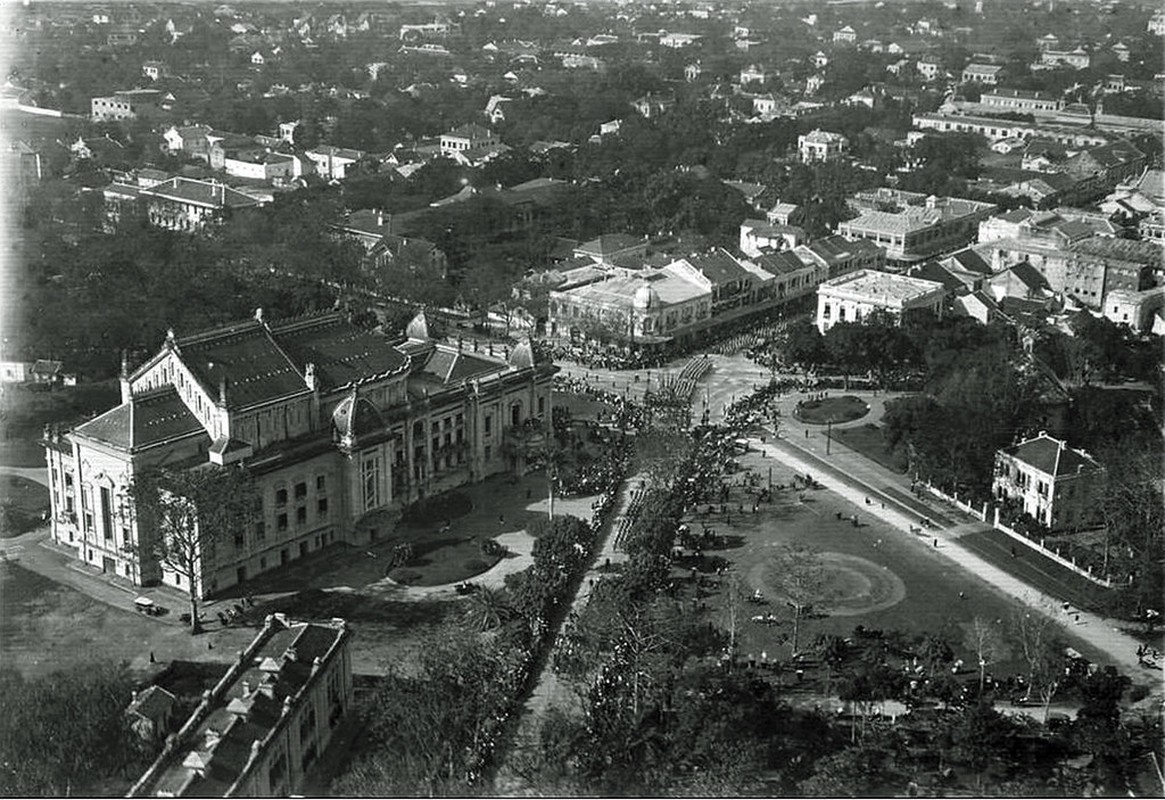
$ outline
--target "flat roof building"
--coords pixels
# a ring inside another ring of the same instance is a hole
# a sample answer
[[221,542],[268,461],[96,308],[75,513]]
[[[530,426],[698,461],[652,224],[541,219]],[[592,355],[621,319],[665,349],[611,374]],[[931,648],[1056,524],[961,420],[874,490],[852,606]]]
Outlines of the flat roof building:
[[862,270],[822,283],[817,290],[818,301],[817,326],[822,335],[838,322],[859,322],[876,311],[884,311],[900,319],[911,311],[926,311],[941,316],[945,289],[942,283],[874,270]]

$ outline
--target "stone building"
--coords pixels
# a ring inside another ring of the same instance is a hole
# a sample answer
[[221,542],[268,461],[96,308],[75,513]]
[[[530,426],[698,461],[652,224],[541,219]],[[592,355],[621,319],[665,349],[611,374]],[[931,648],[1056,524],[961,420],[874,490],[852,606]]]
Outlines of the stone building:
[[[45,444],[51,487],[53,541],[74,549],[80,561],[143,586],[160,582],[207,596],[334,543],[366,544],[390,533],[403,506],[419,499],[508,470],[523,471],[550,409],[551,364],[537,362],[528,343],[495,352],[474,352],[431,340],[422,314],[410,325],[408,341],[395,345],[330,313],[268,321],[259,310],[253,319],[185,336],[169,335],[159,352],[131,373],[123,364],[122,404],[70,430],[48,429]],[[152,527],[135,506],[132,489],[135,478],[158,466],[188,471],[240,464],[256,481],[250,525],[203,547],[197,575],[184,575],[156,558]]]
[[1085,527],[1095,520],[1106,477],[1106,470],[1085,452],[1067,446],[1065,442],[1041,432],[1038,436],[1028,439],[1008,448],[997,451],[992,491],[997,500],[1014,500],[1019,502],[1023,511],[1051,530]]

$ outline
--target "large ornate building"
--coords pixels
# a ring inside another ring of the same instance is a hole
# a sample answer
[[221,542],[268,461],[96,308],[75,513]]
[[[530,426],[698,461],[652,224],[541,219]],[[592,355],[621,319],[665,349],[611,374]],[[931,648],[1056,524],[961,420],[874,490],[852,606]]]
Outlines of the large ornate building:
[[168,335],[160,351],[131,373],[123,367],[122,404],[66,432],[50,428],[45,441],[51,484],[53,539],[75,549],[83,562],[141,585],[160,581],[187,590],[189,577],[165,568],[152,554],[150,526],[141,522],[131,494],[135,477],[154,467],[192,469],[240,463],[257,481],[252,524],[204,551],[193,589],[204,597],[336,542],[364,544],[390,532],[402,505],[499,472],[524,469],[549,417],[552,364],[537,362],[528,342],[507,351],[475,352],[431,340],[422,315],[410,324],[408,341],[396,345],[346,322],[336,312],[284,320],[267,320],[258,310],[254,319],[186,336]]

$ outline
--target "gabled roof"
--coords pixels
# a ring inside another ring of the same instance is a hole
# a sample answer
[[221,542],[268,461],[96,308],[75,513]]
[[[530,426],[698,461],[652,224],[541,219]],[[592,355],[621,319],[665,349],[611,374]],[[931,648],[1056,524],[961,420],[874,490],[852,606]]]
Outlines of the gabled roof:
[[944,267],[935,261],[931,260],[914,267],[907,273],[911,277],[933,281],[941,284],[947,292],[953,293],[964,288],[965,284]]
[[161,686],[152,685],[143,691],[139,692],[127,710],[148,720],[154,720],[165,717],[175,705],[177,701],[176,697]]
[[1075,474],[1082,471],[1092,471],[1102,469],[1101,465],[1085,452],[1067,446],[1065,442],[1051,437],[1045,431],[1036,436],[1004,450],[1003,452],[1028,465],[1054,477]]
[[949,256],[948,260],[952,261],[965,271],[985,275],[990,275],[992,271],[989,263],[973,250],[969,248],[957,252]]

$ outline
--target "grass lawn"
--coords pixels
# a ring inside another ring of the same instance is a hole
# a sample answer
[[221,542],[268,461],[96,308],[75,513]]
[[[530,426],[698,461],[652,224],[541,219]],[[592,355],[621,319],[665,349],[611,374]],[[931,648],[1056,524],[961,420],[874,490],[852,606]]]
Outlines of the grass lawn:
[[830,422],[837,424],[857,420],[869,413],[869,404],[855,396],[845,395],[817,400],[799,402],[795,411],[796,417],[804,422],[814,424],[826,424]]
[[900,473],[905,473],[908,466],[906,457],[899,452],[889,452],[885,444],[882,428],[870,423],[864,425],[835,429],[831,432],[834,439],[885,467]]
[[0,514],[0,539],[15,536],[30,530],[40,523],[42,517],[50,508],[49,490],[41,484],[20,476],[7,475],[0,477],[0,502],[5,506],[4,513]]
[[[412,540],[413,556],[405,564],[389,571],[388,576],[399,583],[407,585],[428,586],[442,585],[467,580],[490,569],[503,557],[499,554],[486,555],[482,548],[483,539],[473,536],[469,537],[436,533],[429,531]],[[401,529],[400,534],[407,538],[410,532]]]
[[[823,554],[824,583],[817,613],[802,622],[800,637],[802,650],[820,634],[849,636],[859,624],[868,629],[900,631],[910,637],[931,632],[944,638],[968,665],[975,662],[964,642],[969,624],[978,615],[1005,632],[1019,604],[943,557],[926,542],[874,519],[861,508],[825,489],[802,492],[786,489],[774,492],[773,502],[761,504],[757,514],[737,475],[725,512],[693,517],[687,522],[696,532],[704,525],[727,537],[727,547],[704,554],[726,558],[747,595],[760,588],[767,602],[762,605],[745,604],[738,612],[738,653],[768,654],[769,660],[789,658],[792,614],[779,594],[779,578],[774,576],[774,555],[783,544],[798,544]],[[728,582],[709,575],[702,588],[705,618],[724,629],[729,626]],[[1020,673],[1025,669],[1015,642],[990,670],[996,677]],[[749,453],[740,461],[764,475],[771,461]],[[794,473],[782,465],[774,465],[773,484],[790,484]],[[1100,654],[1075,639],[1071,645],[1090,659],[1104,662]],[[751,622],[751,616],[771,614],[776,618],[773,625]],[[846,519],[838,520],[835,514],[858,515],[863,525],[857,529]],[[677,569],[676,576],[690,574]]]
[[34,388],[30,385],[7,385],[0,394],[0,419],[4,420],[0,428],[0,463],[9,466],[32,467],[45,465],[43,451],[37,442],[43,434],[45,424],[50,422],[68,425],[108,410],[120,403],[120,388],[116,379],[53,389]]
[[255,630],[250,628],[227,629],[192,637],[185,626],[135,613],[129,608],[133,595],[126,593],[126,608],[117,608],[98,601],[72,588],[25,568],[13,561],[0,562],[0,652],[4,664],[29,677],[50,673],[62,667],[101,660],[128,662],[134,671],[143,676],[157,671],[148,661],[151,651],[160,664],[177,658],[225,662],[255,636]]

